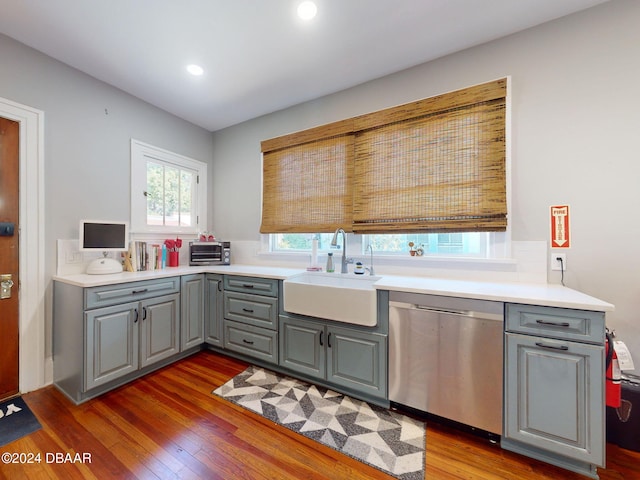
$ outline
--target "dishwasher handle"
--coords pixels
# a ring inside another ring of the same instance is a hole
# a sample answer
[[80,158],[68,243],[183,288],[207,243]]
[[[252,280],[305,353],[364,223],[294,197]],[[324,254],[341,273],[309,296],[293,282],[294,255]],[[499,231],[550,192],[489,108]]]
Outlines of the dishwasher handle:
[[491,320],[503,321],[503,315],[492,313],[469,310],[444,308],[435,307],[424,305],[407,303],[405,302],[389,301],[389,307],[427,312],[439,314],[444,314],[486,319]]

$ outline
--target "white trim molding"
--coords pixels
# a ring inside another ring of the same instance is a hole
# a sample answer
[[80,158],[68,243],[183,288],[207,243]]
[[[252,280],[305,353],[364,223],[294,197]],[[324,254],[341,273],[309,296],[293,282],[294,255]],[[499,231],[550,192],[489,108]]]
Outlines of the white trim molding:
[[52,382],[52,361],[46,362],[45,335],[45,307],[44,238],[44,112],[4,99],[0,97],[0,116],[19,122],[20,139],[19,150],[20,175],[19,242],[20,255],[19,322],[20,327],[19,354],[19,388],[21,393],[32,391]]

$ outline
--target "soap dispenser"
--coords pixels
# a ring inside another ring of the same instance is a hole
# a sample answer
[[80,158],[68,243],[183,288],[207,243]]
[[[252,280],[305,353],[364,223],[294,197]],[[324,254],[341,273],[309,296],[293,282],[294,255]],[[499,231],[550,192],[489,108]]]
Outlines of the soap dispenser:
[[354,270],[354,274],[358,274],[361,275],[365,273],[365,269],[362,263],[363,262],[356,262],[356,264]]
[[333,259],[333,253],[331,252],[329,252],[327,257],[326,270],[327,273],[332,273],[334,272]]

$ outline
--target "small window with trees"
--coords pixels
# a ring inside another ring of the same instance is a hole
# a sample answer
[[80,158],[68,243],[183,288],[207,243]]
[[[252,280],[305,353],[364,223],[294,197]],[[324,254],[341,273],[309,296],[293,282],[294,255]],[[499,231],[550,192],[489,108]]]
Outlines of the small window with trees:
[[207,228],[203,224],[206,220],[206,186],[207,164],[131,139],[131,190],[132,194],[131,209],[131,227],[133,232],[146,233],[196,233]]

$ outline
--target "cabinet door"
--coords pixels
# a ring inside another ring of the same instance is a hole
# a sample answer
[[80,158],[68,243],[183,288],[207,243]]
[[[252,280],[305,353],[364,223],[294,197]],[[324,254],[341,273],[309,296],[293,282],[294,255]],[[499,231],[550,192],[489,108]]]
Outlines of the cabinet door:
[[204,342],[204,324],[205,298],[204,296],[205,278],[203,274],[181,276],[181,315],[180,319],[181,327],[181,338],[180,347],[181,351],[200,345]]
[[386,397],[387,385],[387,337],[383,335],[336,327],[328,327],[327,346],[328,357],[327,366],[327,380],[336,384],[344,386],[379,397]]
[[222,277],[210,275],[207,275],[205,282],[205,341],[209,344],[221,347],[223,346],[223,309],[222,286]]
[[279,365],[304,374],[323,379],[326,373],[325,358],[326,333],[324,324],[311,321],[296,319],[280,315],[280,352]]
[[85,313],[85,377],[84,382],[85,391],[111,381],[138,370],[138,325],[140,314],[137,301],[120,305],[93,310]]
[[604,349],[603,345],[593,345],[526,335],[506,333],[505,394],[505,437],[571,459],[603,466],[604,460],[604,369],[603,365]]
[[140,342],[141,362],[140,366],[144,367],[171,356],[179,352],[179,313],[180,297],[178,293],[151,299],[140,302]]

